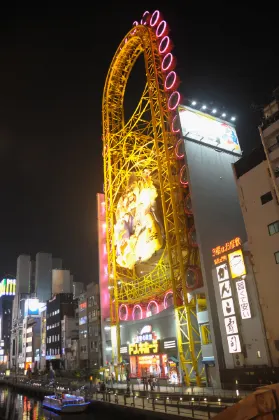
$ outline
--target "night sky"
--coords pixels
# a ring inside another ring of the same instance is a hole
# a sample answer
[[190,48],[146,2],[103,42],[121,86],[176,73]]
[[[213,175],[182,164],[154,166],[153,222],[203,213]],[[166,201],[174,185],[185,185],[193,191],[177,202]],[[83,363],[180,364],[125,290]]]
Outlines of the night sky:
[[[108,2],[98,2],[97,7],[82,7],[78,1],[74,7],[46,7],[40,2],[36,8],[2,8],[0,16],[1,51],[0,84],[0,157],[1,161],[0,262],[0,275],[16,273],[16,257],[23,252],[35,256],[38,251],[50,252],[64,260],[64,268],[71,269],[76,281],[98,281],[96,214],[96,193],[102,190],[101,101],[105,78],[115,51],[134,21],[139,19],[146,9],[152,11],[159,7],[170,26],[181,84],[180,90],[186,100],[191,98],[217,108],[237,117],[237,130],[244,154],[259,144],[258,125],[260,121],[260,108],[271,99],[272,91],[279,85],[278,56],[278,24],[276,14],[273,10],[255,9],[254,4],[246,10],[240,9],[232,2],[210,2],[204,9],[203,2],[143,2],[118,2],[111,9]],[[140,83],[135,83],[135,93]],[[160,6],[169,3],[168,7]]]

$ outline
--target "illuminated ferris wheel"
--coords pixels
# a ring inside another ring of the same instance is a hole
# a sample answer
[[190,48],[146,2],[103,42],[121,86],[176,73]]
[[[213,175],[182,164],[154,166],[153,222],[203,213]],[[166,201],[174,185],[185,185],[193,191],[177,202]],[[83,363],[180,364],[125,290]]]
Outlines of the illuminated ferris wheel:
[[[196,297],[189,297],[186,278],[191,276],[196,278],[200,276],[199,257],[195,236],[193,217],[186,217],[189,194],[183,142],[181,135],[178,113],[180,98],[178,87],[179,81],[175,69],[175,60],[172,53],[172,44],[168,34],[168,25],[157,10],[153,13],[145,12],[140,23],[134,22],[133,27],[121,43],[112,61],[106,80],[103,96],[103,145],[108,268],[110,295],[110,311],[112,324],[116,326],[118,351],[114,355],[115,360],[120,361],[119,347],[120,343],[120,321],[127,319],[129,312],[150,307],[150,302],[166,297],[166,293],[172,293],[175,312],[180,361],[185,373],[185,379],[188,385],[193,378],[200,385],[202,374],[199,360],[201,354],[199,332],[194,323],[196,316]],[[124,107],[124,94],[132,68],[141,54],[145,57],[146,84],[141,98],[131,118],[125,122]]]

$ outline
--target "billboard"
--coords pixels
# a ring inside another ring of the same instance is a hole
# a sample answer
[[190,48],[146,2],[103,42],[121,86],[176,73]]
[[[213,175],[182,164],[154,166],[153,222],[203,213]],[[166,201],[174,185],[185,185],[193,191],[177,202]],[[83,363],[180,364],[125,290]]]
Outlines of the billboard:
[[182,131],[183,136],[191,140],[209,145],[216,148],[242,155],[235,128],[227,122],[219,119],[213,116],[188,107],[179,107],[179,113]]
[[25,318],[27,316],[39,316],[39,312],[40,306],[39,299],[35,298],[31,298],[33,299],[26,299],[25,301],[24,314]]
[[159,251],[163,246],[163,226],[159,218],[157,204],[158,192],[148,171],[144,171],[141,175],[132,175],[129,180],[129,185],[119,199],[115,213],[114,238],[116,246],[116,263],[122,267],[132,269],[136,263],[140,263],[148,261],[156,251]]
[[16,283],[16,279],[6,279],[4,278],[0,283],[0,297],[4,295],[8,295],[13,296],[15,295]]

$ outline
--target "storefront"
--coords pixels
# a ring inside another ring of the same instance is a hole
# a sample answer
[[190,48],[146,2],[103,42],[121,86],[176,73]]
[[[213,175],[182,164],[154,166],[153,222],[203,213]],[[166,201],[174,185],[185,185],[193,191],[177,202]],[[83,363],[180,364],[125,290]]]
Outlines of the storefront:
[[166,379],[171,383],[179,383],[179,374],[177,354],[177,341],[175,337],[162,339],[158,339],[158,334],[153,330],[152,325],[144,325],[141,329],[133,338],[133,342],[121,345],[120,351],[122,358],[126,363],[128,373],[130,378],[137,378],[142,379],[145,377],[152,377]]

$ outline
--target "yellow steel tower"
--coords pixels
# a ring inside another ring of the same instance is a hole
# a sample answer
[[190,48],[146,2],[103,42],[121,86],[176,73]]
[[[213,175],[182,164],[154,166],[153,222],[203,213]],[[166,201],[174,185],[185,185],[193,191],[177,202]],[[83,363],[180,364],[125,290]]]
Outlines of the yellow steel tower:
[[[119,350],[120,342],[119,308],[126,305],[146,302],[156,296],[160,296],[168,290],[173,291],[179,353],[186,383],[201,383],[202,375],[200,360],[200,337],[196,322],[196,297],[189,296],[185,281],[189,267],[199,267],[198,249],[189,242],[189,232],[194,228],[186,217],[183,205],[187,191],[187,180],[182,187],[181,178],[188,180],[184,173],[185,163],[177,158],[177,146],[179,139],[179,129],[174,130],[173,125],[177,119],[170,104],[170,92],[166,91],[166,75],[162,69],[162,45],[158,41],[158,25],[154,17],[152,22],[147,11],[141,24],[134,26],[121,43],[111,63],[104,88],[102,113],[103,121],[103,146],[108,268],[111,312],[111,324],[115,332],[113,358],[115,364],[121,362]],[[135,222],[133,236],[129,239],[122,234],[119,246],[119,232],[130,219],[134,221],[140,219],[131,203],[141,197],[141,206],[148,195],[146,185],[156,192],[159,216],[155,224],[149,213],[150,220],[148,246],[153,240],[154,250],[150,258],[136,257],[137,252],[141,255],[148,252],[148,248],[139,246],[141,231],[137,237],[135,232],[140,224]],[[142,53],[144,57],[146,73],[146,85],[139,103],[129,121],[125,121],[123,107],[125,90],[130,73],[136,61]],[[126,212],[121,228],[117,224],[121,212],[120,207]]]

